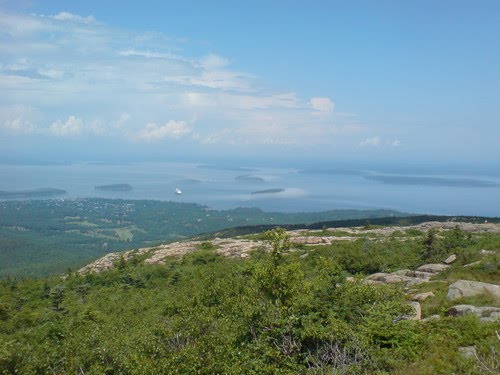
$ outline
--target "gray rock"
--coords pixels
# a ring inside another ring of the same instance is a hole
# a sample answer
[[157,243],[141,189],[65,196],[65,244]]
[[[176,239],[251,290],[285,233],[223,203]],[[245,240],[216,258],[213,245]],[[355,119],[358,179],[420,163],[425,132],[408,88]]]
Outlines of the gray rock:
[[411,302],[411,306],[412,306],[414,310],[414,314],[412,320],[421,320],[421,316],[422,312],[420,303],[418,302]]
[[323,244],[327,243],[326,239],[322,237],[318,236],[305,236],[303,237],[294,237],[291,239],[293,243],[300,244],[308,244],[312,245],[319,244]]
[[500,320],[500,308],[492,307],[479,307],[478,306],[477,311],[480,316],[480,321],[483,322],[495,322],[499,320]]
[[423,322],[425,322],[433,320],[437,320],[441,319],[441,316],[436,314],[434,315],[432,315],[426,318],[422,319]]
[[424,293],[420,293],[413,296],[413,301],[417,301],[419,302],[423,301],[428,298],[430,297],[434,297],[435,296],[433,292],[422,292]]
[[412,311],[409,313],[402,316],[398,318],[394,319],[394,322],[398,322],[402,320],[421,320],[421,308],[420,303],[416,302],[410,302],[411,308],[412,306]]
[[427,272],[432,274],[436,274],[441,272],[445,270],[449,267],[449,265],[441,264],[426,264],[417,268],[417,271]]
[[496,252],[495,251],[482,249],[480,252],[481,255],[494,255]]
[[412,273],[406,276],[416,277],[417,278],[429,280],[430,278],[433,274],[429,272],[416,271],[412,271]]
[[397,275],[391,274],[385,277],[383,281],[384,282],[388,284],[402,283],[405,282],[405,278],[406,277]]
[[392,275],[405,276],[412,276],[411,273],[414,272],[408,269],[404,269],[402,270],[398,270],[391,273]]
[[477,354],[475,346],[468,346],[466,347],[459,347],[458,349],[460,354],[465,358],[476,358],[477,356]]
[[427,282],[429,282],[429,278],[425,279],[417,277],[405,277],[404,280],[404,284],[406,287],[410,287],[416,285]]
[[447,297],[448,299],[452,300],[464,297],[471,297],[475,296],[488,294],[493,295],[496,299],[500,299],[500,286],[493,284],[486,283],[475,281],[463,280],[459,280],[449,286]]
[[470,263],[463,266],[464,267],[471,267],[481,264],[482,261],[476,261],[471,263]]
[[418,302],[410,302],[410,304],[413,310],[408,314],[403,315],[400,319],[401,320],[421,320],[421,312],[422,314],[420,303]]
[[381,272],[370,275],[366,277],[366,282],[370,284],[390,284],[403,283],[405,287],[409,287],[415,285],[425,282],[428,282],[431,274],[423,273],[418,271],[404,270],[399,270],[392,273],[385,273]]
[[479,318],[481,322],[494,322],[500,319],[500,308],[487,306],[483,307],[476,307],[472,305],[457,305],[450,308],[447,313],[448,316],[462,316],[470,314],[474,314]]
[[386,273],[378,272],[380,273],[377,273],[370,275],[366,277],[366,280],[377,281],[383,282],[388,274]]
[[454,254],[452,255],[451,255],[442,262],[446,264],[448,265],[454,262],[457,258],[458,257]]
[[450,308],[447,313],[448,316],[463,316],[469,314],[476,314],[477,310],[475,306],[471,305],[457,305]]
[[369,285],[384,285],[385,283],[381,281],[375,280],[365,280],[365,283]]

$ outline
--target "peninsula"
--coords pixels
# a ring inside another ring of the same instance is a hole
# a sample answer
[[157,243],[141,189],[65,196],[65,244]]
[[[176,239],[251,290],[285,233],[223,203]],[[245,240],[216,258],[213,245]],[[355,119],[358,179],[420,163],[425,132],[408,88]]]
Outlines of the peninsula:
[[40,188],[38,189],[25,190],[15,191],[0,191],[0,199],[4,199],[8,198],[13,199],[25,198],[42,197],[51,197],[68,193],[64,189],[50,188]]

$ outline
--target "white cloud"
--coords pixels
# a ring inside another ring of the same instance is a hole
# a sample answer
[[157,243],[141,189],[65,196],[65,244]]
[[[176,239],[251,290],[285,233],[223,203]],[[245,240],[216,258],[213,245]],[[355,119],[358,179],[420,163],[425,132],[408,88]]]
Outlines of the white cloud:
[[115,124],[115,127],[118,128],[122,128],[128,123],[131,118],[131,115],[127,113],[121,113],[119,117]]
[[203,71],[199,74],[194,74],[168,75],[164,77],[164,83],[165,82],[188,86],[196,86],[214,89],[245,91],[250,91],[252,86],[250,82],[252,77],[247,74],[229,71],[217,70],[219,71]]
[[7,36],[14,37],[23,37],[32,33],[35,33],[45,28],[46,26],[42,19],[40,17],[32,16],[27,16],[15,14],[5,13],[0,10],[0,28]]
[[[327,97],[302,98],[298,92],[270,88],[263,80],[248,72],[239,72],[232,60],[214,53],[199,52],[199,46],[184,41],[180,42],[160,33],[138,33],[112,28],[95,20],[92,16],[84,17],[66,12],[51,16],[26,15],[0,20],[0,34],[9,36],[8,43],[0,41],[0,96],[39,110],[38,117],[10,116],[9,129],[31,128],[24,133],[30,132],[56,136],[114,136],[118,138],[151,141],[159,139],[180,140],[188,136],[191,141],[227,144],[332,144],[338,139],[360,131],[357,119],[336,114],[334,101]],[[15,21],[21,25],[24,21],[30,26],[11,33],[9,29]],[[190,120],[161,122],[167,118],[177,118]],[[196,119],[196,133],[191,129],[192,119]]]
[[82,119],[78,118],[74,116],[69,116],[65,122],[59,120],[51,124],[49,128],[49,132],[54,135],[59,137],[72,136],[77,136],[82,133],[83,123]]
[[36,131],[36,127],[33,123],[34,116],[34,112],[32,108],[18,105],[10,106],[0,107],[0,127],[5,130],[12,133],[25,134],[31,134]]
[[77,137],[84,134],[97,135],[103,136],[104,135],[111,135],[109,128],[103,124],[103,122],[97,118],[92,120],[86,121],[74,115],[70,115],[65,121],[62,120],[58,120],[52,123],[48,128],[40,129],[42,133],[59,137]]
[[314,110],[319,112],[323,114],[328,114],[333,112],[335,108],[335,104],[330,98],[324,97],[313,97],[309,102],[311,106]]
[[300,100],[294,92],[270,95],[251,95],[235,93],[227,93],[223,92],[219,93],[187,92],[180,95],[181,103],[187,106],[198,107],[206,107],[245,110],[279,108],[286,109],[301,108]]
[[18,75],[14,75],[8,74],[4,75],[0,74],[0,93],[4,92],[8,90],[19,90],[23,88],[29,89],[40,80]]
[[221,56],[214,54],[209,54],[203,58],[199,61],[199,65],[206,70],[215,70],[223,68],[229,65],[229,60]]
[[359,125],[351,124],[337,124],[310,116],[309,112],[299,109],[291,111],[276,108],[259,111],[245,111],[239,110],[234,112],[234,116],[230,120],[232,126],[217,132],[213,132],[202,138],[204,143],[219,143],[255,145],[292,145],[303,146],[326,145],[334,145],[343,137],[348,137],[363,130]]
[[254,109],[281,108],[291,109],[300,107],[300,102],[295,93],[291,92],[289,93],[275,94],[270,96],[242,95],[224,95],[222,99],[223,103],[230,103],[234,108],[247,109],[249,110]]
[[186,123],[182,121],[177,121],[171,120],[166,123],[160,126],[155,123],[150,123],[146,125],[144,129],[143,129],[137,133],[137,138],[144,141],[153,141],[168,138],[178,139],[193,132],[190,127]]
[[31,134],[35,131],[35,127],[31,122],[20,117],[12,120],[8,120],[4,121],[3,126],[4,128],[17,133],[27,134]]
[[64,71],[56,69],[45,69],[43,68],[38,70],[38,73],[42,76],[52,79],[56,79],[60,78],[64,75]]
[[150,59],[160,59],[173,60],[177,60],[189,63],[191,63],[190,60],[178,55],[166,52],[156,52],[147,50],[145,51],[133,49],[129,49],[118,52],[119,56],[130,57],[138,57]]
[[25,58],[21,58],[10,64],[5,65],[2,70],[14,72],[23,71],[27,70],[29,68],[29,64],[27,59]]
[[59,21],[65,21],[78,22],[86,24],[91,23],[95,23],[96,21],[94,17],[92,16],[88,16],[84,17],[67,12],[61,12],[57,14],[50,17],[52,18]]
[[385,140],[385,141],[378,136],[373,137],[367,138],[359,143],[360,146],[364,147],[368,146],[375,147],[399,147],[401,143],[398,139],[390,140]]
[[364,140],[360,142],[360,146],[364,147],[367,146],[378,147],[381,143],[380,137],[376,136],[375,137],[367,138]]

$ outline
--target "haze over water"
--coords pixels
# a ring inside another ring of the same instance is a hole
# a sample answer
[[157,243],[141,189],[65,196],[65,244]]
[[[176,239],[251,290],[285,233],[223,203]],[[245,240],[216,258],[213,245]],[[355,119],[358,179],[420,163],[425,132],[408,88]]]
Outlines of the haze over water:
[[[431,169],[402,173],[400,168],[367,168],[366,164],[332,165],[266,167],[258,165],[239,165],[165,162],[159,163],[104,164],[78,163],[63,165],[0,165],[0,190],[24,190],[48,187],[65,189],[68,193],[57,198],[77,198],[92,197],[134,199],[150,199],[197,203],[217,209],[241,207],[257,207],[267,211],[318,211],[349,208],[360,209],[385,208],[415,213],[461,215],[500,216],[500,175],[493,170],[475,171],[471,169],[451,170],[445,175]],[[126,183],[132,185],[133,190],[126,192],[100,191],[95,189],[96,185],[113,184]],[[277,193],[251,194],[256,192],[270,189],[285,189]],[[174,194],[177,187],[183,191],[181,195]]]
[[[387,208],[420,213],[500,216],[500,96],[499,1],[369,1],[200,1],[114,2],[110,1],[2,0],[0,8],[0,190],[21,190],[48,187],[66,189],[68,198],[95,197],[172,200],[194,202],[217,208],[251,206],[280,211],[313,211],[340,208]],[[131,192],[96,191],[94,186],[121,183],[133,185]],[[70,161],[66,164],[48,165],[34,161]],[[271,189],[273,193],[251,194]]]

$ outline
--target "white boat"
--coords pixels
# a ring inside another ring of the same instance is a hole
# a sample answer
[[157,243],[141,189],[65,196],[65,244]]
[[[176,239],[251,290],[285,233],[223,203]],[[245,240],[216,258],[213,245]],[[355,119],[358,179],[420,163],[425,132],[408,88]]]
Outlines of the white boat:
[[175,190],[175,194],[180,195],[182,194],[182,191],[180,189],[176,188]]

